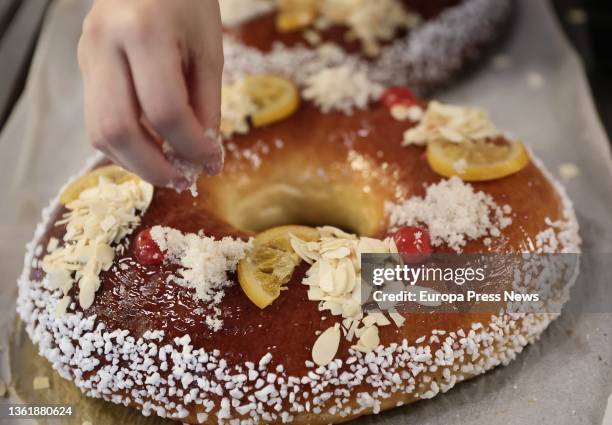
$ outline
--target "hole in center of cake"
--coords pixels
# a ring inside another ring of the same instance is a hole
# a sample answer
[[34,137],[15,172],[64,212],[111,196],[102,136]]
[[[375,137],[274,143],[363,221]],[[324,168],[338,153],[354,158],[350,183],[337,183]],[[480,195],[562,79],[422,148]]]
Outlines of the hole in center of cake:
[[398,181],[398,170],[378,159],[360,154],[343,145],[305,144],[272,151],[254,167],[248,160],[229,158],[224,169],[223,179],[208,179],[201,182],[202,190],[210,193],[215,204],[214,208],[221,218],[233,227],[247,232],[256,233],[282,225],[304,225],[314,227],[329,225],[357,235],[379,238],[387,236],[387,218],[385,214],[385,201],[396,202],[399,195],[405,192],[404,184]]
[[384,224],[384,200],[369,187],[350,181],[339,183],[318,183],[312,182],[304,183],[275,182],[259,188],[252,187],[243,191],[232,203],[232,208],[228,210],[228,221],[235,227],[255,233],[277,226],[290,224],[297,225],[317,226],[332,225],[354,234],[372,236],[378,233]]

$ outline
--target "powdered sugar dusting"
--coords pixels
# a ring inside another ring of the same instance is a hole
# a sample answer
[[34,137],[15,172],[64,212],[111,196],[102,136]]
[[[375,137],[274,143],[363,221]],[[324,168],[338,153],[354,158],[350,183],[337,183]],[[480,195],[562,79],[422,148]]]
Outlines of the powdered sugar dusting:
[[307,78],[305,82],[305,87],[302,93],[305,99],[311,100],[325,113],[334,110],[340,110],[347,114],[351,114],[354,108],[361,109],[365,109],[371,101],[377,100],[381,95],[383,91],[383,87],[379,84],[370,81],[363,70],[355,69],[349,65],[342,65],[336,67],[323,69]]
[[386,208],[391,226],[396,228],[405,225],[425,225],[430,233],[432,245],[437,246],[445,244],[455,251],[459,253],[468,241],[478,239],[482,237],[499,237],[502,229],[510,225],[512,221],[509,215],[511,211],[510,207],[506,205],[502,207],[496,204],[491,196],[482,192],[476,192],[470,184],[464,182],[456,176],[427,187],[425,198],[417,197],[411,198],[399,204],[387,204]]
[[224,295],[223,288],[232,285],[232,281],[228,279],[228,273],[235,271],[238,261],[244,257],[250,243],[228,237],[218,240],[198,234],[189,233],[185,234],[173,228],[158,226],[154,226],[151,230],[151,236],[160,249],[165,255],[166,261],[181,266],[177,274],[170,276],[169,280],[187,288],[194,289],[194,294],[197,299],[207,302],[215,311],[215,315],[207,319],[207,324],[214,330],[220,330],[222,323],[218,317],[220,312],[216,306],[220,303]]

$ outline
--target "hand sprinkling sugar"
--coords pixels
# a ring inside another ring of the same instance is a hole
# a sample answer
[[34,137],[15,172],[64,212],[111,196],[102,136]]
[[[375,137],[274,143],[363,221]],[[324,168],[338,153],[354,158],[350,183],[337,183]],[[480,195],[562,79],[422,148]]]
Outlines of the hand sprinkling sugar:
[[78,50],[79,63],[83,76],[86,126],[92,144],[121,166],[134,172],[155,185],[172,187],[180,191],[195,187],[194,182],[200,173],[215,175],[221,171],[223,164],[223,150],[218,136],[220,109],[221,75],[223,66],[222,35],[218,2],[214,0],[161,2],[150,0],[137,0],[126,2],[119,0],[97,0],[85,20]]

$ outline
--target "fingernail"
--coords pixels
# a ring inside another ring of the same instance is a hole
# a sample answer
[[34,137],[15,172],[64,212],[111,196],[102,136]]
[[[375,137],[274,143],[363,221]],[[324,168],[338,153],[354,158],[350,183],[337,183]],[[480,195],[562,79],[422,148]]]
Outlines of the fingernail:
[[190,182],[186,179],[182,177],[180,177],[169,182],[166,187],[172,189],[173,189],[179,193],[181,193],[186,190],[191,186]]
[[208,175],[213,176],[218,174],[222,171],[223,167],[223,158],[221,157],[219,158],[210,160],[205,163],[203,167],[205,171]]
[[177,181],[176,186],[177,190],[178,190],[181,192],[187,190],[191,185],[191,184],[188,180],[184,178],[181,178]]
[[221,139],[218,134],[207,131],[206,136],[210,139],[212,143],[216,144],[218,150],[216,155],[210,156],[205,162],[203,166],[205,171],[209,175],[217,175],[222,171],[224,162],[225,153],[223,144]]

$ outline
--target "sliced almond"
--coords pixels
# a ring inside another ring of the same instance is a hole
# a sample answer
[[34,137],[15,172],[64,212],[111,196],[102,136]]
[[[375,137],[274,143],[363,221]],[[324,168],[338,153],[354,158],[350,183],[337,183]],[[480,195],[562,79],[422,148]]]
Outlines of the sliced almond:
[[312,348],[312,358],[315,363],[320,366],[326,366],[334,359],[338,350],[341,336],[340,326],[337,322],[334,326],[329,328],[319,335]]
[[365,352],[369,352],[373,350],[380,344],[380,340],[377,326],[371,326],[362,331],[359,337],[358,344],[352,347],[359,351]]
[[405,322],[406,318],[396,311],[390,311],[389,315],[395,324],[398,328],[401,328]]
[[349,247],[344,246],[340,246],[338,247],[330,250],[323,253],[323,257],[330,259],[339,259],[344,258],[350,255],[351,251]]

